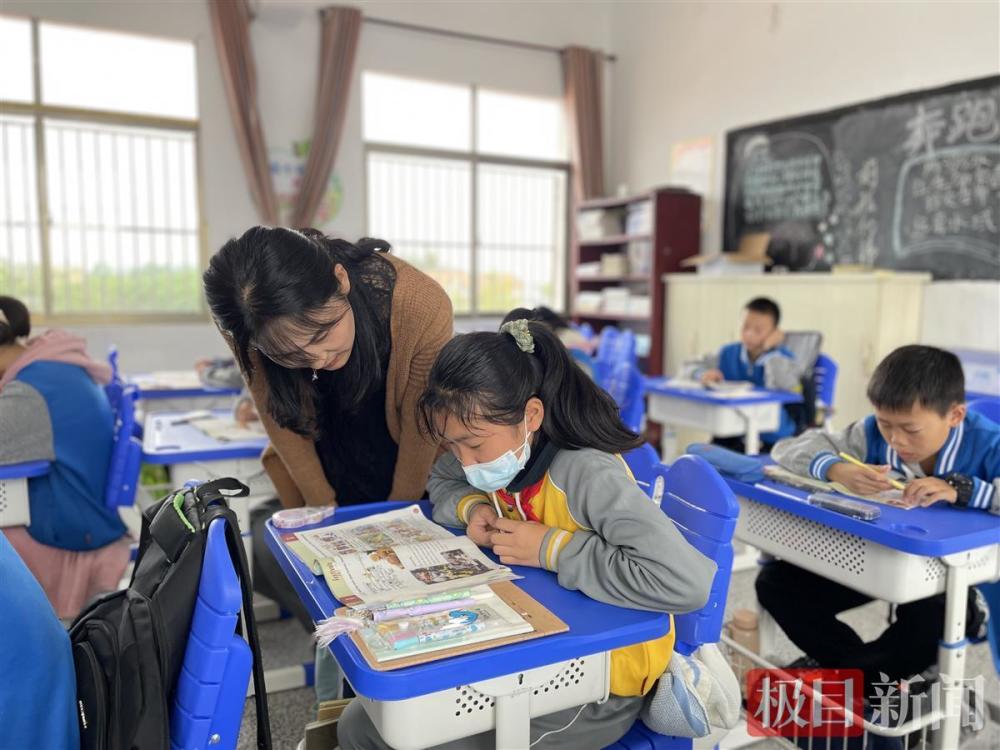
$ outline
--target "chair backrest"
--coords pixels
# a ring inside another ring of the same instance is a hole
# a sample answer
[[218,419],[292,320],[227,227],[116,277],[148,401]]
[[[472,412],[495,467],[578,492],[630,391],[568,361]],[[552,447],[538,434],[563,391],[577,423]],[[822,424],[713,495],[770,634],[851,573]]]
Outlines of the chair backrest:
[[783,346],[790,350],[797,361],[803,365],[805,375],[811,377],[821,350],[823,339],[822,333],[818,331],[786,331]]
[[177,681],[170,722],[170,742],[172,750],[200,750],[204,748],[232,750],[236,747],[252,666],[252,651],[246,641],[235,632],[242,601],[240,582],[227,545],[224,519],[216,519],[209,527],[203,560],[201,577],[182,668]]
[[595,337],[595,332],[593,328],[590,323],[584,322],[577,326],[577,330],[586,338],[589,340],[593,340]]
[[623,458],[640,488],[658,504],[662,495],[662,481],[658,494],[656,491],[656,470],[660,463],[660,458],[653,446],[648,443],[644,443],[640,446],[623,454]]
[[817,398],[828,412],[833,409],[838,370],[838,366],[835,361],[826,354],[820,353],[816,360],[814,374]]
[[996,423],[1000,424],[1000,397],[983,397],[972,401],[968,403],[968,409],[969,411],[978,413]]
[[642,375],[636,363],[630,360],[624,360],[612,365],[609,373],[604,381],[603,386],[615,401],[619,408],[622,421],[629,429],[635,432],[641,432],[645,415],[644,382]]
[[717,642],[720,638],[733,561],[732,537],[735,530],[739,507],[733,492],[715,469],[703,459],[697,456],[683,455],[668,467],[661,464],[654,472],[654,487],[656,474],[662,476],[665,490],[660,503],[661,508],[694,547],[717,563],[717,568],[707,603],[700,610],[675,616],[676,639],[675,650],[690,655],[700,644]]
[[602,361],[610,361],[612,353],[618,338],[622,333],[616,326],[604,326],[598,335],[598,341],[597,348],[595,352],[595,359]]
[[119,355],[116,347],[112,346],[109,351],[108,358],[108,362],[112,371],[112,376],[110,381],[105,387],[106,394],[113,413],[116,415],[120,405],[121,398],[125,385],[121,377],[118,362]]
[[114,509],[120,506],[130,506],[134,504],[141,466],[142,454],[142,442],[138,436],[141,432],[138,428],[135,417],[135,402],[139,396],[135,386],[125,386],[121,391],[118,406],[114,411],[114,441],[110,464],[108,470],[105,491],[105,503],[108,508]]

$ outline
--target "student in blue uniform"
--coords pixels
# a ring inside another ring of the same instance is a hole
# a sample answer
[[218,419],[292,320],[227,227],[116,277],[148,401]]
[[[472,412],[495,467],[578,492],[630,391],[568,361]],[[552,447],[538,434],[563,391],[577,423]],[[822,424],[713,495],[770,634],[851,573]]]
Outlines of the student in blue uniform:
[[[740,341],[723,346],[716,356],[706,358],[701,369],[695,370],[695,377],[706,385],[723,381],[748,381],[759,387],[778,390],[799,391],[804,370],[791,351],[783,346],[784,334],[780,327],[780,309],[774,301],[764,296],[749,301],[742,310],[740,321]],[[787,411],[782,409],[779,427],[775,432],[761,434],[762,451],[766,453],[774,443],[795,433],[795,423]],[[744,448],[743,437],[730,438],[715,438],[714,443],[742,452]]]
[[[833,436],[817,430],[777,443],[771,454],[785,468],[799,474],[842,483],[858,494],[872,494],[891,489],[890,477],[907,482],[902,501],[913,507],[946,502],[967,512],[1000,514],[1000,426],[980,415],[967,412],[964,400],[964,375],[956,355],[934,347],[913,345],[896,349],[879,364],[866,391],[875,413]],[[920,674],[936,662],[938,642],[943,630],[945,606],[944,594],[897,606],[896,619],[877,639],[867,644],[835,615],[870,601],[870,597],[785,562],[772,562],[763,567],[756,581],[757,597],[795,644],[807,654],[801,665],[863,669],[868,683],[881,682],[880,672],[894,681]],[[977,590],[970,587],[966,619],[968,636],[984,636],[989,612]],[[867,464],[862,468],[840,458],[841,451],[852,455]],[[803,593],[808,592],[809,607],[802,607]]]
[[79,748],[79,740],[76,713],[76,683],[70,642],[66,631],[57,618],[43,590],[4,536],[0,533],[0,588],[3,604],[0,610],[0,749],[41,748]]

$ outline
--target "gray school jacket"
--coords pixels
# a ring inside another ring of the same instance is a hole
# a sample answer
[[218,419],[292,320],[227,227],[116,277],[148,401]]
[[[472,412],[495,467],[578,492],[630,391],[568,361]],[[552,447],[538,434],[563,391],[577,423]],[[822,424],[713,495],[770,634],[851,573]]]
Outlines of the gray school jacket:
[[433,466],[428,485],[434,520],[443,525],[465,527],[469,511],[477,504],[492,503],[504,516],[517,520],[534,520],[552,528],[543,539],[539,555],[539,566],[556,572],[561,586],[580,591],[597,600],[624,607],[677,614],[701,608],[707,600],[717,566],[687,542],[671,520],[638,488],[622,457],[593,449],[559,450],[549,444],[541,453],[521,486],[489,495],[467,484],[460,462],[452,454],[444,454]]

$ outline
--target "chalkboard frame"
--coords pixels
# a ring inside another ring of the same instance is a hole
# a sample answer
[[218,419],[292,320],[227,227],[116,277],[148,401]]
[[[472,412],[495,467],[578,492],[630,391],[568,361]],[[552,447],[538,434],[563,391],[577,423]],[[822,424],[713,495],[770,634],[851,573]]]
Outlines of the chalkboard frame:
[[735,147],[739,139],[757,132],[768,133],[780,128],[790,130],[830,122],[836,122],[839,118],[885,107],[916,102],[926,98],[1000,86],[1000,75],[990,75],[901,93],[795,116],[759,122],[727,131],[725,141],[724,190],[721,205],[723,224],[723,252],[733,252],[737,250],[739,238],[735,236],[736,230],[735,212],[730,202],[731,184],[739,159],[733,159]]

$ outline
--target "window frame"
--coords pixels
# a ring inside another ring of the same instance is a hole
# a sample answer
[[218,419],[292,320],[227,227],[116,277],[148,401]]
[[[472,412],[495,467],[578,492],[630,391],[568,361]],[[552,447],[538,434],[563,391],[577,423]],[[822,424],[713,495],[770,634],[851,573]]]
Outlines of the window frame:
[[[572,191],[572,165],[567,154],[566,161],[496,155],[480,152],[478,141],[478,97],[480,86],[476,84],[464,84],[471,90],[470,107],[471,146],[469,150],[412,146],[367,140],[362,129],[363,162],[362,187],[364,198],[364,224],[366,233],[371,233],[368,182],[370,154],[380,154],[412,156],[465,162],[470,165],[470,294],[471,308],[468,312],[454,313],[454,317],[462,320],[488,318],[504,314],[508,311],[485,311],[478,309],[479,291],[478,274],[480,242],[478,234],[478,181],[480,164],[488,165],[548,169],[563,172],[565,177],[564,226],[561,272],[555,275],[562,278],[561,301],[558,306],[564,310],[567,306],[570,278],[569,250],[571,245]],[[417,80],[431,80],[373,70],[364,71]]]
[[[83,312],[53,313],[53,288],[51,270],[51,241],[52,219],[49,209],[49,198],[45,135],[45,120],[58,120],[81,123],[179,131],[191,134],[194,142],[194,158],[195,204],[197,212],[198,258],[201,270],[206,267],[209,258],[205,216],[200,121],[200,117],[192,119],[128,113],[105,110],[43,104],[42,98],[40,38],[41,25],[46,19],[3,13],[7,17],[27,20],[31,23],[32,87],[32,102],[28,103],[0,99],[0,111],[6,114],[30,117],[33,121],[39,241],[43,310],[31,310],[33,321],[42,325],[65,324],[98,324],[111,323],[142,324],[206,322],[210,320],[204,295],[199,295],[197,311],[188,312],[110,313],[89,313]],[[71,26],[91,31],[119,31],[77,24],[51,22],[63,26]],[[128,35],[175,41],[190,41],[126,31]]]

